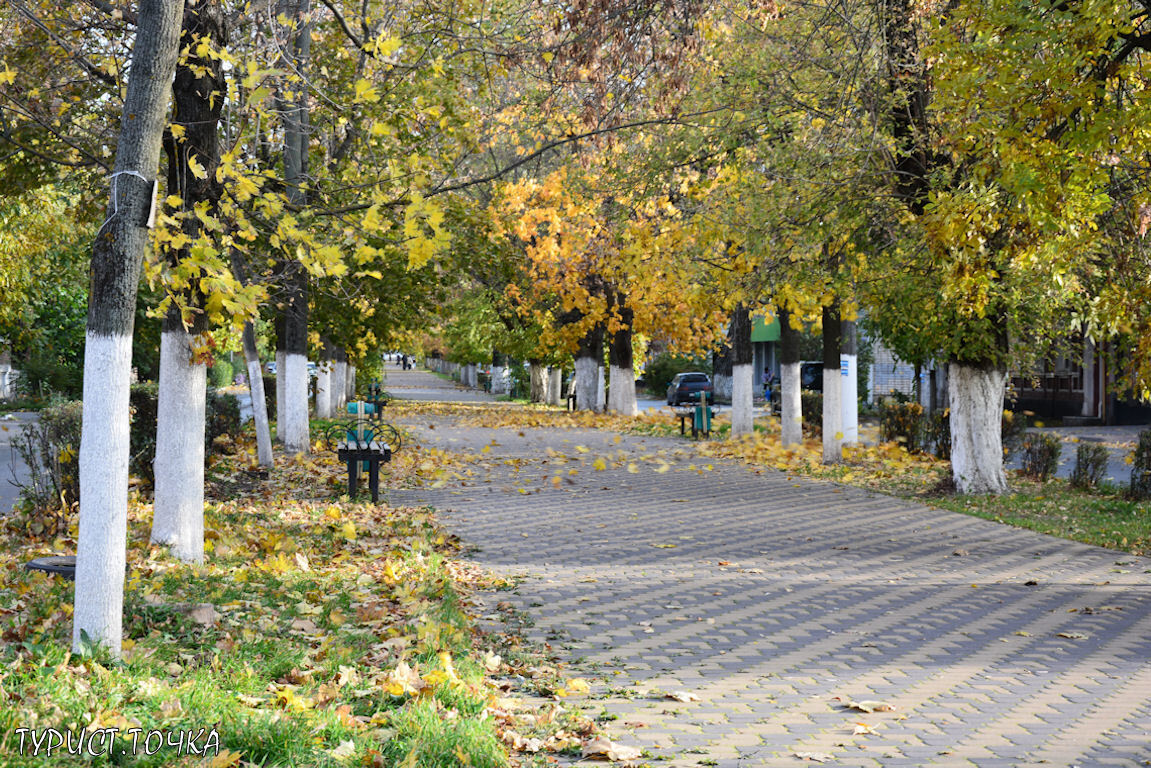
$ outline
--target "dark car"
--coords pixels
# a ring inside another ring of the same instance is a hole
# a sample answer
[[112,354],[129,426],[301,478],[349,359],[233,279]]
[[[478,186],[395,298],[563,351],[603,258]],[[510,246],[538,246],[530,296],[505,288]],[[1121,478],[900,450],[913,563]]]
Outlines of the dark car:
[[810,390],[822,392],[823,388],[823,362],[802,362],[800,370],[801,382],[801,389],[806,390]]
[[712,382],[706,374],[697,372],[678,373],[672,380],[667,391],[667,404],[674,406],[685,404],[697,404],[699,400],[699,392],[706,392],[710,403],[712,391]]

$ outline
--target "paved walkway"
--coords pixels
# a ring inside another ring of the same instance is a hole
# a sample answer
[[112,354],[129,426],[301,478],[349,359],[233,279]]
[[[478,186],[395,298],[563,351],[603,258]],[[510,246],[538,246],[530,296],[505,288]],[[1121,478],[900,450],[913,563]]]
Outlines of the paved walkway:
[[[446,417],[412,422],[424,442],[474,453],[489,445],[485,468],[455,487],[391,492],[391,503],[433,504],[462,538],[477,547],[476,561],[501,573],[527,575],[511,600],[535,622],[528,633],[565,653],[576,673],[611,681],[593,686],[592,714],[603,713],[614,741],[648,749],[653,765],[793,766],[806,759],[841,766],[1103,767],[1151,765],[1151,561],[860,491],[720,462],[704,465],[682,441],[563,430],[462,428]],[[844,703],[869,699],[894,708],[869,714],[845,708]],[[683,703],[663,696],[675,690],[692,694]]]
[[8,515],[19,498],[19,488],[17,484],[28,480],[29,471],[13,445],[23,430],[24,426],[37,420],[39,414],[19,412],[0,416],[0,516]]

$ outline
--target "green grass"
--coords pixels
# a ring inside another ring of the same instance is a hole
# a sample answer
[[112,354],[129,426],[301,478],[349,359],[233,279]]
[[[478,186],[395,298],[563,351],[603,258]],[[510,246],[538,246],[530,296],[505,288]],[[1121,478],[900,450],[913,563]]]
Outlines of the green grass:
[[1073,540],[1139,555],[1151,555],[1151,501],[1136,502],[1126,497],[1122,489],[1106,486],[1094,491],[1085,491],[1072,488],[1065,480],[1055,479],[1042,483],[1015,476],[1011,481],[1013,492],[1002,496],[971,495],[943,495],[919,499],[935,506]]

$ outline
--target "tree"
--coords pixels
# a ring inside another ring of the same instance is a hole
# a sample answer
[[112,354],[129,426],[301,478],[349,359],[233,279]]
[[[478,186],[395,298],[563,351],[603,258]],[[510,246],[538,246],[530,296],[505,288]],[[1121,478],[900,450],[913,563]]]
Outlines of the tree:
[[73,647],[78,653],[88,640],[106,645],[115,657],[120,654],[126,539],[128,472],[128,398],[135,297],[155,199],[155,178],[177,56],[183,9],[183,0],[141,0],[129,79],[121,121],[107,219],[94,240],[85,359],[84,407],[80,460],[81,501],[75,591]]

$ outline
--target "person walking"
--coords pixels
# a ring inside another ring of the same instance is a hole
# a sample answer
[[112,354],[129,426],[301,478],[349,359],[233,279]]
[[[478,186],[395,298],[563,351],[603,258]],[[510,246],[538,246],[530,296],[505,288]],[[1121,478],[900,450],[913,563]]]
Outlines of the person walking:
[[761,384],[763,388],[763,393],[766,404],[770,411],[773,410],[774,392],[774,375],[769,366],[765,366],[764,371],[761,377]]

